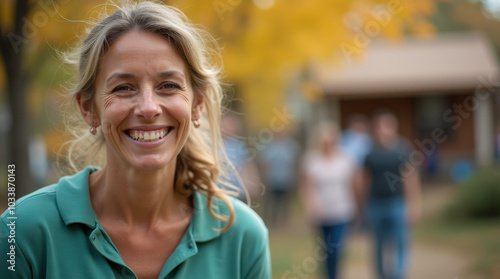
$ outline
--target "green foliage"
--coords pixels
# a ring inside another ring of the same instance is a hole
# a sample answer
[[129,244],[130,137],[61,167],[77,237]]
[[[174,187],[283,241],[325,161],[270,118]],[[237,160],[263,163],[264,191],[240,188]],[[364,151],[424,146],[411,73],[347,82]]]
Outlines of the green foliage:
[[452,203],[447,207],[445,212],[447,217],[456,218],[468,218],[472,219],[495,218],[500,218],[500,166],[486,168],[478,171],[477,171],[475,175],[468,181],[461,185]]

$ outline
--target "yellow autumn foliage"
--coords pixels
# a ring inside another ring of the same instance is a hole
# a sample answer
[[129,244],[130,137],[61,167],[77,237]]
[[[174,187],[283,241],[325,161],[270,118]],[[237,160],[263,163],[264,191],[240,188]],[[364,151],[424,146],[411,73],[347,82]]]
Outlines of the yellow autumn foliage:
[[[291,71],[300,71],[316,61],[336,61],[340,59],[361,56],[370,41],[380,36],[399,41],[405,32],[412,32],[424,36],[432,35],[434,31],[432,24],[427,21],[425,17],[434,13],[436,8],[433,0],[258,0],[173,0],[164,2],[182,9],[194,23],[202,25],[216,38],[223,49],[222,55],[227,81],[236,85],[238,97],[242,99],[243,108],[250,126],[255,129],[267,125],[272,115],[273,108],[280,107],[286,98],[285,88]],[[35,35],[29,38],[29,51],[31,56],[41,55],[48,48],[62,49],[76,44],[75,35],[80,37],[88,26],[85,22],[95,22],[103,11],[110,13],[115,9],[110,2],[97,0],[77,1],[64,0],[56,1],[33,1],[33,8],[26,19],[33,25]],[[9,30],[13,18],[11,10],[16,0],[3,0],[0,5],[0,22],[3,34]],[[308,90],[305,98],[318,99],[314,90]],[[368,43],[359,45],[360,36],[368,37]],[[306,88],[315,88],[310,84],[306,84]],[[29,62],[37,61],[29,57]],[[119,4],[119,0],[113,1]]]
[[[201,1],[169,1],[182,9],[196,22],[206,26],[220,41],[223,48],[223,60],[228,79],[238,85],[239,92],[250,126],[257,129],[266,125],[272,116],[272,109],[281,106],[286,97],[285,87],[289,72],[304,69],[311,63],[318,61],[329,61],[333,63],[343,58],[337,55],[345,56],[347,51],[340,46],[347,45],[356,48],[347,53],[349,58],[361,55],[369,44],[359,46],[359,36],[365,36],[370,41],[380,36],[393,40],[400,40],[406,31],[423,36],[430,36],[435,32],[432,25],[424,18],[435,13],[435,3],[431,0],[299,0],[263,0],[259,1],[221,0],[202,2]],[[269,9],[260,9],[253,2],[267,2],[275,3]],[[305,97],[310,99],[309,90]]]

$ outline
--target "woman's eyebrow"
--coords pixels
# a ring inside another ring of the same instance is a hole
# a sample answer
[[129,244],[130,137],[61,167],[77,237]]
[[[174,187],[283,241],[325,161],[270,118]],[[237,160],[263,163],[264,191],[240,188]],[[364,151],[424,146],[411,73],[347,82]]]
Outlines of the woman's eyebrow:
[[132,74],[128,73],[115,73],[113,74],[106,79],[106,83],[110,82],[112,79],[117,78],[132,78],[136,77]]
[[178,76],[184,79],[185,79],[185,75],[180,72],[175,70],[170,70],[172,71],[164,71],[157,74],[158,77],[165,77],[174,76]]
[[[185,75],[178,71],[174,70],[170,71],[163,71],[158,73],[157,76],[162,78],[167,77],[174,76],[178,76],[184,79],[185,79]],[[112,79],[119,78],[125,78],[123,79],[130,78],[135,78],[135,76],[133,74],[129,73],[114,73],[106,79],[106,83],[109,83]]]

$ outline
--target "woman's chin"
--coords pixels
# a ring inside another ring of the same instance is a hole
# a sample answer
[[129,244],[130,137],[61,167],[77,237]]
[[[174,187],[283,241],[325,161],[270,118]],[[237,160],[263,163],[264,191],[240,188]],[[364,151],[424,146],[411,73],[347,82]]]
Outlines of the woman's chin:
[[164,169],[170,165],[169,163],[173,160],[160,159],[162,160],[154,159],[144,159],[135,162],[132,164],[136,169],[146,171],[158,171]]

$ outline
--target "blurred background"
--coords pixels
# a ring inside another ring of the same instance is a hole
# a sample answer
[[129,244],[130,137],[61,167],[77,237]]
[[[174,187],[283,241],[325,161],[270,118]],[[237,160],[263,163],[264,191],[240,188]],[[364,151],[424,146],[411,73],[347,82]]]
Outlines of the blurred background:
[[[326,120],[338,123],[342,131],[349,129],[353,115],[367,120],[369,133],[369,120],[378,110],[390,111],[399,120],[399,132],[415,148],[410,158],[412,165],[419,169],[422,186],[422,219],[413,226],[409,273],[410,279],[433,278],[500,278],[500,169],[495,165],[500,159],[500,73],[499,66],[500,38],[500,1],[496,0],[285,0],[185,0],[163,2],[179,7],[195,23],[203,26],[219,41],[225,72],[224,80],[232,85],[224,102],[230,111],[223,122],[227,137],[238,141],[244,150],[233,151],[252,200],[252,206],[264,219],[269,228],[274,278],[325,278],[324,261],[316,252],[321,246],[318,232],[308,216],[301,198],[299,173],[308,141],[317,123]],[[106,1],[44,0],[2,0],[0,4],[0,180],[7,181],[7,164],[16,163],[17,197],[59,180],[59,174],[55,162],[61,146],[67,139],[64,128],[62,106],[66,100],[66,84],[76,72],[62,63],[60,53],[77,46],[87,27],[115,8]],[[370,235],[362,224],[350,230],[341,262],[341,278],[375,278]],[[0,183],[2,212],[7,206],[7,183]],[[271,181],[280,176],[287,182],[285,186],[273,188]],[[271,168],[276,161],[282,162],[282,169]]]

